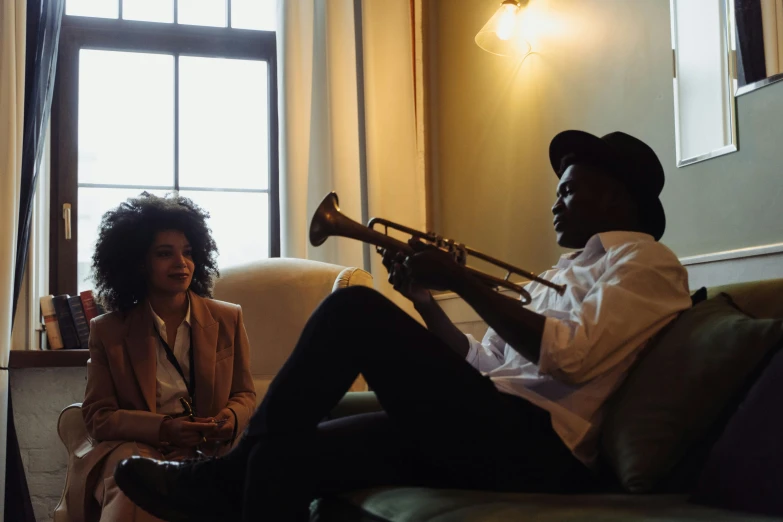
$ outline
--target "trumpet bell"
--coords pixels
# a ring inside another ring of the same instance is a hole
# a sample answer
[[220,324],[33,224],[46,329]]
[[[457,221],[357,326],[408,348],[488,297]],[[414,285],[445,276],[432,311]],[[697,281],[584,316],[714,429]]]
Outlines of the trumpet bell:
[[311,221],[309,236],[312,246],[318,246],[322,244],[331,236],[337,236],[355,239],[372,244],[382,248],[411,253],[410,247],[405,243],[360,224],[347,217],[340,211],[338,198],[336,193],[330,192],[322,201],[317,208]]
[[338,195],[334,192],[329,192],[319,205],[310,224],[309,235],[310,242],[314,246],[319,246],[325,242],[330,236],[334,234],[336,219],[340,214]]

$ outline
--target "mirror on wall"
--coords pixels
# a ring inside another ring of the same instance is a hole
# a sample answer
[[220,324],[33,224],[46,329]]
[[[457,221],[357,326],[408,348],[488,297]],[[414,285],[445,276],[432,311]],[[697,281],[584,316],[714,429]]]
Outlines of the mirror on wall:
[[737,151],[736,118],[734,101],[735,85],[732,63],[733,40],[731,36],[729,0],[670,0],[673,55],[673,77],[677,166],[682,167],[729,153]]
[[783,0],[733,0],[734,25],[737,68],[737,96],[750,92],[770,84],[783,80]]

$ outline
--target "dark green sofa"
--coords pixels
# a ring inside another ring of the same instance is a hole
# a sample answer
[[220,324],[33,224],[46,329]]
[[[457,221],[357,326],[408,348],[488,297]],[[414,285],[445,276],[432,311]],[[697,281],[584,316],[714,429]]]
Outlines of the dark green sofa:
[[[518,494],[400,487],[357,491],[347,495],[319,500],[313,506],[312,522],[502,522],[509,521],[553,522],[600,521],[684,522],[688,521],[733,522],[757,522],[782,519],[705,507],[688,502],[689,496],[685,490],[677,494],[628,494],[619,485],[607,489],[613,493],[576,495]],[[725,292],[742,311],[759,318],[783,318],[783,279],[710,288],[707,294],[709,299]],[[350,393],[333,412],[334,417],[379,410],[379,406],[372,393]]]

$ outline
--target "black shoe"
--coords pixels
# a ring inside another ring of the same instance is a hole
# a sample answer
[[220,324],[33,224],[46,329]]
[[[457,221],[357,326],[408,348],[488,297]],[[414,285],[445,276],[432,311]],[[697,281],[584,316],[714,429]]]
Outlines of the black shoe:
[[161,461],[139,457],[132,457],[119,462],[113,476],[118,486],[130,500],[152,515],[171,522],[189,521],[200,522],[232,521],[241,519],[242,493],[241,484],[232,488],[222,480],[216,468],[220,465],[218,459],[202,461],[180,462]]

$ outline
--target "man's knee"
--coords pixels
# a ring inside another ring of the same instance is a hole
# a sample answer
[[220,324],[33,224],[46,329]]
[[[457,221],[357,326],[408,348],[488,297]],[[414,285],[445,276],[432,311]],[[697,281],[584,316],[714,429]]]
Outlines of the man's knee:
[[348,311],[356,313],[361,313],[365,311],[370,311],[395,305],[375,289],[363,286],[350,286],[350,287],[339,289],[332,293],[324,300],[323,307],[332,310]]
[[377,299],[378,298],[384,298],[381,294],[374,289],[370,287],[358,285],[354,285],[338,289],[330,294],[330,296],[326,299],[337,300],[360,301]]
[[[376,333],[385,328],[398,329],[399,323],[406,320],[415,321],[394,303],[378,292],[368,287],[355,286],[335,291],[326,298],[312,315],[308,324],[309,328],[319,330],[317,336],[323,340],[328,332],[339,335],[343,342],[337,345],[343,348],[356,348],[355,343],[350,343],[350,339],[366,342],[368,330]],[[320,344],[328,346],[330,350],[335,349],[335,343],[328,341]]]

